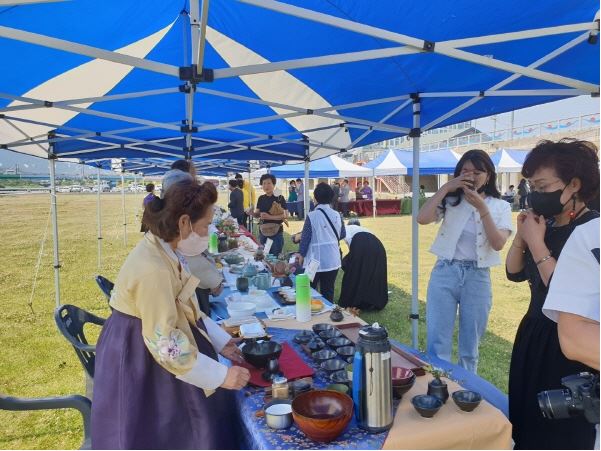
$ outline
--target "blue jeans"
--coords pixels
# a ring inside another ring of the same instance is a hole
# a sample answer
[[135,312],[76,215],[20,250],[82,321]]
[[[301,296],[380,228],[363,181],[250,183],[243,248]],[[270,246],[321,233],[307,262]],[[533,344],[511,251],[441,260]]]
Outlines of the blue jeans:
[[447,361],[451,361],[452,348],[455,319],[459,309],[458,356],[458,365],[477,374],[479,353],[478,349],[480,340],[486,329],[489,314],[492,304],[492,294],[489,268],[478,268],[475,261],[444,260],[439,259],[432,270],[427,293],[426,319],[427,323],[427,352]]
[[277,256],[281,253],[284,245],[283,232],[281,231],[274,236],[270,237],[265,236],[261,233],[259,233],[259,239],[261,244],[264,245],[267,239],[270,238],[273,242],[269,254]]

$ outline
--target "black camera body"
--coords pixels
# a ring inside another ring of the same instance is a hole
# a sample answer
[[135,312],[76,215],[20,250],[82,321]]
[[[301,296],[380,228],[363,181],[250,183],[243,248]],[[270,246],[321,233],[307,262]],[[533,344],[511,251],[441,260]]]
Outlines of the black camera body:
[[595,424],[599,424],[599,375],[584,372],[562,378],[561,382],[565,389],[549,390],[540,392],[537,396],[540,409],[544,417],[548,419],[562,419],[584,415],[588,422]]

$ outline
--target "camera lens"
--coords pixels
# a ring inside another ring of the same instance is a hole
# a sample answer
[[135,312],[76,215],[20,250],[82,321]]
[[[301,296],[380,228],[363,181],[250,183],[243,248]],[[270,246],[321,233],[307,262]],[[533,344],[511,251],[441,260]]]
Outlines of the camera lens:
[[556,390],[549,390],[540,392],[537,396],[540,409],[544,417],[548,419],[560,419],[569,418],[576,415],[579,409],[574,404],[571,391],[566,389],[560,389]]

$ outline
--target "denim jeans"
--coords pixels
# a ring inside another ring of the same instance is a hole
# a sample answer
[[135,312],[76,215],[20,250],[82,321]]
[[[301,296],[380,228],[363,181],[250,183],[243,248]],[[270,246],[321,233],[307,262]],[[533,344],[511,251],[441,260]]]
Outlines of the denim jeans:
[[427,352],[447,361],[451,362],[453,335],[456,315],[459,310],[458,355],[458,365],[477,374],[479,352],[478,349],[480,340],[486,329],[489,314],[492,304],[492,294],[489,268],[478,268],[475,261],[445,260],[439,259],[432,270],[427,293],[426,319],[427,323]]
[[277,256],[281,253],[284,245],[283,232],[281,231],[274,236],[270,237],[265,236],[261,233],[259,233],[259,239],[261,244],[264,245],[268,238],[274,241],[268,254],[271,254]]

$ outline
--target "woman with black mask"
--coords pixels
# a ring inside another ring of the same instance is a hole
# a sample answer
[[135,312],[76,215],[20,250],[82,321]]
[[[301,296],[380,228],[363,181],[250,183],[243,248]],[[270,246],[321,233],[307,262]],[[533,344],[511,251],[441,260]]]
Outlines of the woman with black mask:
[[561,381],[563,377],[591,369],[579,362],[568,360],[561,351],[556,324],[541,312],[548,290],[548,286],[562,249],[575,227],[600,216],[598,212],[587,208],[586,203],[599,194],[599,161],[596,147],[590,142],[563,139],[559,142],[541,141],[530,153],[523,164],[522,175],[530,180],[531,189],[529,204],[532,210],[520,213],[517,219],[517,232],[506,259],[507,279],[516,282],[528,281],[531,291],[531,300],[528,311],[520,323],[513,346],[509,378],[509,418],[512,423],[515,449],[593,449],[595,437],[595,426],[586,421],[583,416],[557,420],[545,419],[538,408],[537,395],[540,391],[562,388]]

